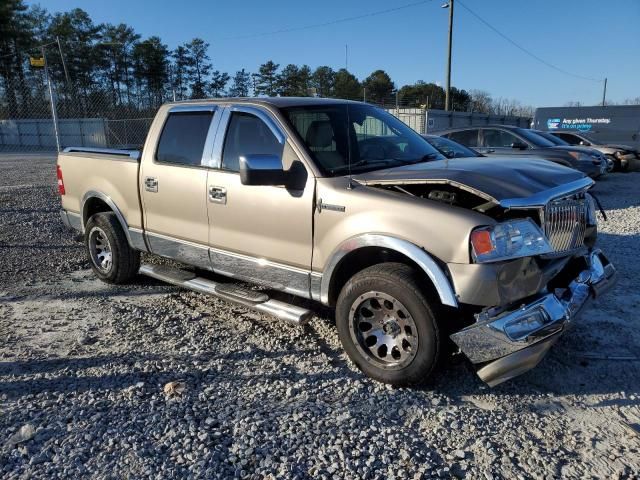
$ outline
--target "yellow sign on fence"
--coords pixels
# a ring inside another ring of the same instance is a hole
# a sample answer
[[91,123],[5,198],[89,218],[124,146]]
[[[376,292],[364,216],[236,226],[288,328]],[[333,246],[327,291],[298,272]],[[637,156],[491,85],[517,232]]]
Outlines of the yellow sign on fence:
[[45,62],[44,57],[37,58],[35,57],[30,57],[30,65],[33,67],[43,67],[45,66]]

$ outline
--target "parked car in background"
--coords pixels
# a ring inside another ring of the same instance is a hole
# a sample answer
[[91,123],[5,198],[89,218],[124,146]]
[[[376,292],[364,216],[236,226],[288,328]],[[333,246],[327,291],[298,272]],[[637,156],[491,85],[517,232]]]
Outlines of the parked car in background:
[[[583,146],[585,153],[595,154],[599,155],[603,161],[607,162],[607,172],[613,171],[615,167],[615,163],[613,159],[608,157],[596,149],[590,148],[592,147]],[[552,142],[556,145],[563,146],[569,146],[570,144],[564,140],[554,135],[549,132],[532,129],[532,131],[541,136]],[[574,147],[576,148],[580,148],[581,144]]]
[[436,149],[447,158],[458,158],[481,157],[485,156],[476,151],[459,143],[447,138],[438,136],[436,135],[424,134],[423,137]]
[[[589,299],[601,295],[615,284],[616,270],[596,245],[598,232],[595,205],[589,190],[595,183],[578,171],[538,159],[445,159],[425,139],[389,113],[371,105],[334,99],[274,98],[200,100],[162,105],[152,124],[142,152],[69,147],[58,155],[57,174],[64,223],[83,233],[87,255],[95,275],[109,284],[131,281],[138,273],[233,302],[299,325],[309,320],[312,305],[322,304],[335,308],[336,328],[343,347],[355,365],[372,378],[394,385],[415,384],[430,377],[450,338],[489,385],[497,385],[534,367],[576,318]],[[141,251],[163,256],[185,264],[184,268],[141,262]],[[267,290],[255,290],[240,281],[266,286]],[[228,277],[227,281],[206,274],[206,270]],[[288,294],[275,299],[273,289]],[[295,303],[294,296],[308,299]]]
[[453,140],[466,146],[473,148],[482,154],[537,157],[579,170],[592,178],[596,178],[606,172],[607,164],[598,156],[589,154],[580,149],[569,146],[559,146],[527,129],[513,126],[499,125],[491,125],[480,127],[469,127],[446,130],[437,134]]
[[640,169],[640,149],[627,145],[605,143],[583,133],[576,131],[552,131],[547,133],[564,141],[569,145],[589,147],[599,151],[613,161],[617,170],[623,171]]

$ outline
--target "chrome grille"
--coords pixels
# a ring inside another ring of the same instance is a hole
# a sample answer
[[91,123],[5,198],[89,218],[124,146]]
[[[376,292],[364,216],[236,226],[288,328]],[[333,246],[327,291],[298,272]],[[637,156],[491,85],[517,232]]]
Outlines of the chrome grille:
[[551,245],[556,252],[564,252],[573,250],[583,246],[587,225],[588,201],[583,194],[552,201],[545,206],[544,213],[544,231]]

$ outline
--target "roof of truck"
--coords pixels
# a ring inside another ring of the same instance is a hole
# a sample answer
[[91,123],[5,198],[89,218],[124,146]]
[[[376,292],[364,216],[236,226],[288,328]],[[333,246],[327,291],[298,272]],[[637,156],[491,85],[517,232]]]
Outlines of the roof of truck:
[[171,102],[171,105],[179,105],[197,103],[197,104],[208,103],[243,103],[262,104],[274,106],[278,108],[315,105],[338,104],[350,103],[355,104],[359,104],[363,102],[331,98],[309,97],[227,97],[223,98],[218,98],[182,101],[176,102]]

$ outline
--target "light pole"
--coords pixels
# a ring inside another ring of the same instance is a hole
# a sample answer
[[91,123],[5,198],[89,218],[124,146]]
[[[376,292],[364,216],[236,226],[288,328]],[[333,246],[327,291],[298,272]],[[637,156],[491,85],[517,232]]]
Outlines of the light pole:
[[453,17],[454,13],[454,0],[449,0],[449,1],[441,5],[441,8],[449,8],[449,19],[448,42],[448,48],[447,71],[446,87],[445,98],[445,110],[448,111],[450,107],[451,70],[452,46]]

